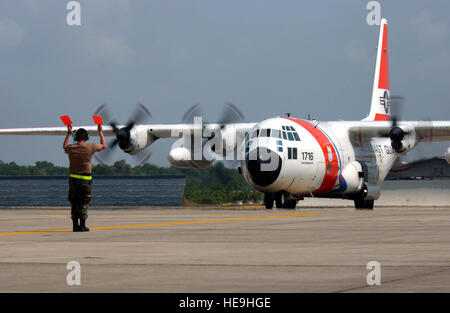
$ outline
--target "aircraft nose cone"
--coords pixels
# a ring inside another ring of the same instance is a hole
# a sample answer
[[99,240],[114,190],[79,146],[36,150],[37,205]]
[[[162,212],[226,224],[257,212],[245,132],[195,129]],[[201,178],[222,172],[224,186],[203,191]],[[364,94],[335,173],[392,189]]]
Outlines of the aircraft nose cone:
[[269,149],[263,148],[259,148],[253,150],[246,154],[245,164],[252,180],[256,185],[263,187],[267,186],[275,182],[279,175],[281,170],[282,162],[281,158],[278,154],[273,151]]

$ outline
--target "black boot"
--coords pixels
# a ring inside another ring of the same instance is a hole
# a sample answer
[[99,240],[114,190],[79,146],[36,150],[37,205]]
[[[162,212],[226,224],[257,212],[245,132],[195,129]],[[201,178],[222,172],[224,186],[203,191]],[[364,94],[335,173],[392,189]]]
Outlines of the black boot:
[[72,219],[73,223],[73,232],[78,232],[80,231],[80,227],[78,223],[78,219],[77,218],[75,219],[76,218]]
[[86,220],[82,219],[80,219],[80,224],[79,231],[83,232],[87,232],[89,231],[89,227],[88,229],[85,224]]

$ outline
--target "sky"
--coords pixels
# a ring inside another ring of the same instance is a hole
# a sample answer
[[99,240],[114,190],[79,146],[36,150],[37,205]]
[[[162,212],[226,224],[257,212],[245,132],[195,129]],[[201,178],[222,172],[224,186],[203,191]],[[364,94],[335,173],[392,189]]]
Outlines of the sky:
[[[290,112],[297,117],[306,118],[308,114],[320,120],[360,120],[368,114],[370,102],[379,26],[369,26],[366,21],[368,1],[225,0],[81,0],[81,26],[69,26],[66,22],[68,0],[5,0],[0,3],[0,128],[44,126],[61,126],[59,115],[69,114],[76,125],[91,125],[93,112],[103,103],[107,103],[117,121],[125,123],[138,102],[143,103],[152,113],[151,123],[178,123],[189,106],[199,103],[203,106],[208,121],[214,121],[225,103],[231,102],[238,106],[248,121],[253,122]],[[382,17],[388,18],[389,28],[391,94],[405,97],[402,120],[450,120],[450,2],[445,0],[401,1],[380,1]],[[47,160],[59,165],[67,165],[67,158],[62,149],[63,137],[0,136],[0,160],[28,165],[40,160]],[[151,163],[162,166],[169,166],[167,158],[172,140],[158,140],[150,148],[152,152]],[[449,143],[420,144],[410,159],[443,154]],[[118,151],[112,156],[115,160],[126,158],[124,153]]]

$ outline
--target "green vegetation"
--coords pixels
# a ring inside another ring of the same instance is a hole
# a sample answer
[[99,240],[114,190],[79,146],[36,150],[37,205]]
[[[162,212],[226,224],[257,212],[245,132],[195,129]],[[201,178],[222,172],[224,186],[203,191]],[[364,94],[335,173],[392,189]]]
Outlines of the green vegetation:
[[51,163],[46,161],[37,161],[34,166],[22,166],[18,165],[14,162],[9,163],[5,163],[2,161],[0,161],[0,176],[44,176],[63,175],[67,175],[68,169],[64,167],[55,166]]
[[[120,175],[133,176],[159,175],[172,174],[185,175],[186,179],[185,194],[185,199],[191,202],[201,204],[216,204],[234,202],[241,200],[245,202],[250,201],[255,202],[262,199],[263,194],[259,192],[251,190],[236,169],[230,169],[225,167],[222,162],[217,162],[212,166],[206,169],[181,169],[173,167],[159,167],[148,163],[140,166],[132,167],[123,160],[115,162],[113,165],[97,165],[93,166],[93,175],[101,175],[116,176]],[[49,162],[45,161],[37,161],[34,166],[20,166],[13,162],[7,163],[0,161],[0,176],[63,176],[68,175],[68,168],[64,167],[56,166]]]

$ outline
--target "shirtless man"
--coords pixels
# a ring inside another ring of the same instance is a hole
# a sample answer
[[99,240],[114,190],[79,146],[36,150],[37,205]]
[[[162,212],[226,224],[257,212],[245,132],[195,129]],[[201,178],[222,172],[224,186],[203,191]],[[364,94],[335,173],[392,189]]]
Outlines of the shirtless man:
[[85,129],[81,128],[76,131],[74,135],[75,144],[69,144],[70,138],[72,134],[72,126],[69,124],[67,134],[63,146],[64,150],[68,155],[70,164],[69,169],[70,174],[69,181],[69,190],[68,199],[71,204],[71,216],[73,223],[73,232],[80,232],[89,231],[86,225],[88,206],[92,196],[92,168],[91,161],[94,153],[104,150],[107,146],[102,130],[102,125],[97,126],[100,138],[100,144],[86,143],[89,138],[89,134]]

